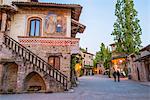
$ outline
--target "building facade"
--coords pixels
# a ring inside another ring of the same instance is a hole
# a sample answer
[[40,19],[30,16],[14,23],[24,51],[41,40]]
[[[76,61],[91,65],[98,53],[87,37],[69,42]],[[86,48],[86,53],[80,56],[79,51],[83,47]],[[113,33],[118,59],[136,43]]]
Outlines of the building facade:
[[116,51],[116,45],[114,44],[110,44],[111,48],[112,52],[111,50],[112,54],[111,65],[111,75],[114,71],[115,69],[115,71],[119,70],[121,74],[122,78],[123,77],[127,76],[127,71],[128,69],[126,65],[126,60],[127,54],[119,52]]
[[85,26],[79,23],[80,14],[82,10],[82,6],[74,4],[68,4],[46,3],[38,2],[38,0],[0,0],[0,24],[1,28],[0,37],[0,43],[1,47],[0,52],[0,89],[5,92],[9,90],[16,92],[20,92],[33,90],[49,92],[50,91],[54,92],[58,91],[62,91],[69,88],[70,74],[70,67],[71,55],[76,54],[80,52],[79,47],[79,38],[75,38],[77,33],[83,33]]
[[133,80],[140,81],[150,81],[150,45],[147,46],[142,49],[141,49],[139,54],[132,54],[128,56],[128,64],[127,62],[129,73],[129,78]]
[[94,54],[88,52],[86,48],[86,51],[83,51],[81,50],[82,63],[82,67],[84,75],[92,75],[93,73],[93,69],[94,65],[93,64],[93,58]]

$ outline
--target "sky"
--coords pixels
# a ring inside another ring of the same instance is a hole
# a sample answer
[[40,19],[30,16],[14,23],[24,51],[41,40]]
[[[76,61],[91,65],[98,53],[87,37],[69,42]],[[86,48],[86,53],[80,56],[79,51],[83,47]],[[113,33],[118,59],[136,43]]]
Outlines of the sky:
[[[111,36],[111,34],[113,30],[113,25],[115,21],[116,17],[115,16],[115,1],[117,0],[38,0],[41,2],[52,2],[56,3],[75,4],[79,4],[83,7],[79,22],[85,25],[86,27],[84,33],[80,34],[77,35],[77,38],[80,38],[80,47],[85,48],[87,47],[88,48],[88,52],[90,52],[94,54],[100,49],[100,45],[102,42],[107,46],[109,46],[109,44],[113,43],[113,36]],[[148,46],[146,45],[150,44],[150,0],[134,0],[134,6],[138,13],[138,18],[140,21],[140,23],[139,23],[142,29],[142,33],[141,38],[142,42],[142,46]]]

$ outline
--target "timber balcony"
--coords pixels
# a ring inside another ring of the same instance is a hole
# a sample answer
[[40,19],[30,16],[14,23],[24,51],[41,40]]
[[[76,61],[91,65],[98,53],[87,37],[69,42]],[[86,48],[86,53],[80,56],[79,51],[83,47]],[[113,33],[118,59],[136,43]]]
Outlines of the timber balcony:
[[35,69],[39,69],[40,72],[42,72],[50,77],[52,77],[53,78],[63,86],[64,90],[68,90],[68,80],[67,80],[68,78],[58,70],[54,68],[54,67],[50,65],[41,58],[25,47],[21,44],[16,41],[7,35],[4,34],[4,39],[3,44],[8,48],[11,50],[12,50],[12,52],[19,56],[25,61],[27,61],[34,65],[37,68]]
[[41,45],[46,46],[79,46],[79,38],[75,38],[63,37],[32,37],[22,36],[17,37],[19,38],[19,43],[21,43],[21,44],[26,46],[27,45],[40,45],[43,46]]

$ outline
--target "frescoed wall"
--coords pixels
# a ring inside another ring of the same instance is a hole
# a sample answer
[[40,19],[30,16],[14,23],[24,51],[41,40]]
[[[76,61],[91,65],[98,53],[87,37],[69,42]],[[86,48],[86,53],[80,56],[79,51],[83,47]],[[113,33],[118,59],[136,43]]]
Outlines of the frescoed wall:
[[62,15],[57,15],[52,13],[48,13],[48,14],[45,19],[44,31],[44,35],[48,36],[53,35],[61,36],[66,34],[66,17]]

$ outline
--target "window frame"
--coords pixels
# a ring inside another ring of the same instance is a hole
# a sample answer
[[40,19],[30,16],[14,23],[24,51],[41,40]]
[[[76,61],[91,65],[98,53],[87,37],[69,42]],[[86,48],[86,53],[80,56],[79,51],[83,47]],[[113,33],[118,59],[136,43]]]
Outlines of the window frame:
[[[49,56],[48,59],[48,63],[53,67],[58,70],[60,70],[60,57],[58,56]],[[50,57],[51,58],[53,59],[53,64],[52,66],[49,62]],[[57,67],[56,64],[57,66],[56,61],[57,57],[59,60],[58,59],[59,62]]]
[[[27,34],[29,37],[40,37],[42,33],[42,19],[38,17],[32,17],[28,18],[27,31],[28,34]],[[34,36],[31,35],[31,22],[34,21],[35,21],[35,24],[34,29],[35,27],[34,32]],[[36,36],[36,25],[37,27],[36,22],[39,21],[39,32],[38,36]]]

